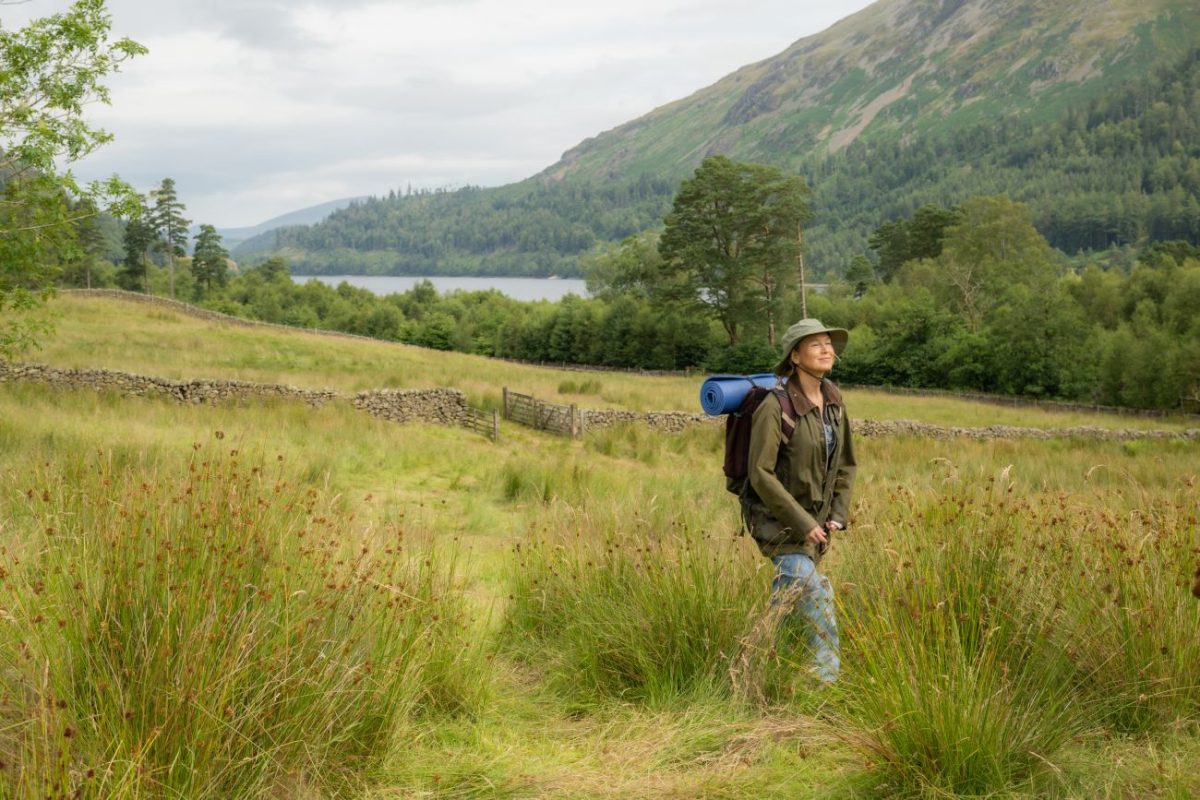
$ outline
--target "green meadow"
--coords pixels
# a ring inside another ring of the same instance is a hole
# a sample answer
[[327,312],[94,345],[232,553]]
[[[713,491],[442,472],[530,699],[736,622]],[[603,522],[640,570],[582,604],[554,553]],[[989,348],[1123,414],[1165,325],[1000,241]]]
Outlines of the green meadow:
[[[0,397],[0,797],[209,798],[796,798],[953,797],[1186,798],[1200,793],[1200,603],[1189,587],[1200,560],[1200,442],[861,438],[853,520],[823,566],[837,590],[844,670],[836,689],[821,690],[807,672],[804,649],[769,608],[769,565],[739,533],[735,499],[724,490],[717,425],[667,435],[636,425],[593,431],[573,442],[503,423],[499,443],[460,429],[379,421],[338,400],[318,409],[286,401],[203,406],[6,382]],[[232,378],[339,390],[456,386],[477,406],[497,407],[502,387],[587,407],[695,411],[699,377],[561,371],[349,338],[201,321],[176,311],[111,300],[64,297],[50,303],[57,330],[30,359],[60,367],[99,367],[171,378]],[[1189,421],[1121,418],[847,391],[851,416],[965,426],[1186,428]]]

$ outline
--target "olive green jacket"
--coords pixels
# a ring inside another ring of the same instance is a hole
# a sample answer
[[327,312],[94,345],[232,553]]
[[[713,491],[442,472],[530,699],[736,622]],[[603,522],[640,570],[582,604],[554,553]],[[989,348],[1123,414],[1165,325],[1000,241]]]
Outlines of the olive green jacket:
[[841,393],[833,383],[825,379],[821,386],[828,414],[835,430],[835,440],[830,469],[826,469],[824,431],[820,413],[797,386],[789,384],[787,390],[796,414],[796,426],[791,439],[782,447],[781,405],[774,394],[767,395],[753,414],[749,447],[747,488],[742,497],[743,513],[746,523],[764,555],[771,556],[802,552],[818,561],[825,551],[807,540],[808,532],[832,519],[846,527],[856,467],[849,421],[845,412]]

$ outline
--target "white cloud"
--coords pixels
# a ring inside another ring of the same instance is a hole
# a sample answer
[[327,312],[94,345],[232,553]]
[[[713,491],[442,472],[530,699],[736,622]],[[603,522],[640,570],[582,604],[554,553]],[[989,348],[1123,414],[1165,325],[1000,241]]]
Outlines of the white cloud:
[[[607,0],[599,4],[528,0],[109,0],[114,36],[128,36],[148,46],[150,54],[132,62],[111,81],[113,106],[92,108],[88,116],[115,135],[115,141],[73,168],[83,178],[117,173],[145,190],[172,176],[193,220],[225,226],[250,225],[293,209],[342,197],[382,193],[405,186],[492,185],[519,180],[548,166],[577,142],[700,89],[741,66],[767,57],[869,4],[867,0],[745,0],[736,7],[723,0]],[[0,22],[6,29],[67,7],[68,0],[38,0],[0,8]]]

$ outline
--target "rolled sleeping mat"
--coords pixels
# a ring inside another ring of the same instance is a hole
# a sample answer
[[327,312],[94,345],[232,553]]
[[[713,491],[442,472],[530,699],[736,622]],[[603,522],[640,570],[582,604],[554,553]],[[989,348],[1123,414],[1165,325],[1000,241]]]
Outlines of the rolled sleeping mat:
[[769,389],[777,385],[778,378],[772,372],[750,375],[715,375],[705,379],[700,388],[700,403],[704,412],[711,416],[716,416],[731,413],[737,410],[754,385]]

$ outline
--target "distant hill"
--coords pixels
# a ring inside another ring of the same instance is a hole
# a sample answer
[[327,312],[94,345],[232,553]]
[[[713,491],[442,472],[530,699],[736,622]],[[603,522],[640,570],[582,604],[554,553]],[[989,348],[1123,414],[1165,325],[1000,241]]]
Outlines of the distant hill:
[[[326,218],[333,212],[346,207],[359,198],[346,198],[327,202],[283,214],[253,226],[226,228],[217,228],[217,232],[221,235],[223,244],[226,248],[231,250],[244,241],[271,230],[285,226],[308,225],[320,222]],[[198,232],[200,226],[196,225],[188,233],[194,237]]]
[[244,245],[244,255],[283,253],[298,272],[573,274],[583,252],[659,224],[680,181],[711,153],[777,165],[804,175],[813,188],[814,221],[806,239],[816,269],[842,270],[876,226],[928,202],[951,204],[973,195],[1004,193],[1032,205],[1038,226],[1056,246],[1070,252],[1163,238],[1200,239],[1200,118],[1196,49],[1200,44],[1200,7],[1192,0],[885,0],[689,96],[579,144],[537,176],[505,187],[372,198],[334,213],[318,226],[280,228]]

